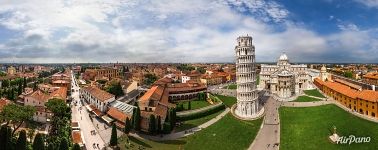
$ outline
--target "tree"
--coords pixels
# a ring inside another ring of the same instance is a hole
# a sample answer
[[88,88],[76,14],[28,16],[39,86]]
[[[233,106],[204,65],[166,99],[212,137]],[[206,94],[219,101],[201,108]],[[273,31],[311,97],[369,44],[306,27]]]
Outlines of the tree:
[[31,120],[36,110],[34,107],[30,106],[25,106],[14,104],[10,104],[5,106],[4,106],[2,111],[0,114],[1,117],[7,121],[6,125],[7,125],[11,122],[12,122],[14,131],[13,130],[12,135],[13,137],[14,133],[25,121],[30,120]]
[[206,73],[206,70],[202,67],[198,67],[197,70],[199,72],[202,74]]
[[9,140],[10,142],[11,137],[9,133],[9,129],[10,129],[8,126],[4,125],[2,127],[1,125],[0,134],[0,144],[1,148],[6,149],[10,149]]
[[7,88],[8,87],[10,83],[9,84],[9,80],[3,80],[2,82],[2,86],[3,88]]
[[138,105],[137,105],[133,112],[133,118],[132,116],[133,122],[133,129],[137,131],[141,130],[140,129],[140,110]]
[[72,150],[81,150],[80,145],[76,143],[75,143],[72,148]]
[[116,146],[118,144],[117,137],[117,131],[116,126],[113,122],[111,135],[110,142],[110,146]]
[[189,101],[188,104],[188,110],[191,110],[191,101]]
[[63,138],[60,142],[59,150],[68,150],[69,148],[68,142],[66,138]]
[[50,99],[46,104],[45,102],[45,107],[46,105],[47,109],[53,112],[54,116],[61,117],[69,117],[70,115],[70,107],[65,104],[64,100],[55,98],[52,99]]
[[20,95],[22,94],[23,88],[22,84],[20,82],[18,85],[17,94]]
[[157,133],[161,133],[161,128],[162,130],[161,125],[161,117],[159,116],[157,116],[157,130],[156,128]]
[[155,74],[147,73],[149,74],[145,74],[144,77],[144,84],[149,85],[153,84],[157,79],[157,76]]
[[[27,80],[25,76],[23,79],[23,87],[26,88],[27,86]],[[22,90],[25,91],[25,89]]]
[[55,150],[56,148],[55,147],[55,143],[49,143],[47,147],[47,150]]
[[153,134],[156,132],[156,125],[155,116],[151,114],[149,120],[149,131],[152,135]]
[[36,134],[38,135],[36,135],[32,146],[33,150],[44,150],[45,148],[43,135],[39,133]]
[[131,129],[131,125],[130,120],[129,118],[126,118],[124,132],[127,136],[128,135]]
[[26,132],[27,131],[24,130],[20,131],[20,132],[16,145],[16,150],[26,150],[27,146],[26,136]]
[[349,78],[353,78],[353,73],[350,71],[346,71],[344,74],[345,77]]
[[37,90],[38,86],[37,88],[37,81],[34,81],[33,85],[33,89],[34,91]]
[[172,108],[169,110],[170,124],[172,128],[175,126],[176,120],[176,112],[175,108]]
[[116,97],[123,96],[124,94],[124,92],[120,83],[118,82],[114,82],[110,84],[106,90],[108,92],[116,96]]

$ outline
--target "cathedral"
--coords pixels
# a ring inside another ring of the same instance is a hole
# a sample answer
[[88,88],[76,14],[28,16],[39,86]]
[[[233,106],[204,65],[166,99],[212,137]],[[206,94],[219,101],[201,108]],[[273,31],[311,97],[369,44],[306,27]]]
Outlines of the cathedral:
[[304,90],[311,89],[311,79],[307,70],[307,66],[303,64],[299,65],[290,65],[287,55],[283,53],[279,58],[276,65],[267,65],[263,64],[261,65],[260,80],[259,87],[268,90],[273,94],[277,95],[280,98],[288,98],[300,93]]

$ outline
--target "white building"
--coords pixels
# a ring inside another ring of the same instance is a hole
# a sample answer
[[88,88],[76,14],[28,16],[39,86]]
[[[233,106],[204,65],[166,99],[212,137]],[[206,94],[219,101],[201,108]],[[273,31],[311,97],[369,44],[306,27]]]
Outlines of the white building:
[[190,76],[185,76],[185,75],[180,78],[182,79],[181,83],[185,83],[191,79]]
[[291,65],[288,58],[286,54],[282,54],[278,60],[277,65],[267,65],[261,64],[260,81],[260,87],[266,89],[270,90],[271,93],[276,95],[281,98],[288,98],[303,91],[311,88],[311,78],[308,73],[307,66],[303,64],[299,65]]
[[252,42],[252,37],[248,36],[238,37],[237,40],[237,46],[235,47],[236,57],[236,72],[237,94],[237,104],[235,110],[236,115],[242,118],[254,118],[259,116],[263,111],[263,107],[260,105],[259,100],[258,93],[256,85],[256,76],[255,53],[255,48]]
[[83,87],[81,90],[81,95],[87,102],[95,107],[103,113],[105,113],[108,109],[108,107],[111,102],[115,101],[115,97],[114,95],[102,90],[92,86],[87,86],[89,87]]

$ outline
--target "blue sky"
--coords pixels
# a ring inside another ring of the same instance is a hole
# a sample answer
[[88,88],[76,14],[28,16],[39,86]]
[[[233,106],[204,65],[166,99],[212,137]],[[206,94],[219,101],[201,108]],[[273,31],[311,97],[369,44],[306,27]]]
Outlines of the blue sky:
[[232,62],[234,58],[234,47],[238,36],[249,34],[253,37],[256,50],[257,61],[274,61],[284,51],[292,62],[339,62],[378,63],[378,0],[274,0],[158,0],[56,0],[43,1],[37,0],[0,1],[0,62],[39,63],[68,62],[161,62]]

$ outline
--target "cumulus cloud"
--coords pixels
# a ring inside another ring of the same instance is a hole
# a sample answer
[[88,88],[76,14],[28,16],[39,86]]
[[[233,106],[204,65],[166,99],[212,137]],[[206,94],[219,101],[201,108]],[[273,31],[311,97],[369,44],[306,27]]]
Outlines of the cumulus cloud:
[[378,0],[355,0],[355,1],[364,5],[368,7],[374,8],[372,7],[378,8]]
[[[7,41],[0,42],[0,61],[9,62],[14,61],[23,62],[131,62],[232,62],[234,58],[234,48],[237,36],[249,34],[253,36],[256,49],[257,61],[274,61],[282,52],[286,52],[293,61],[301,62],[310,61],[332,61],[335,54],[343,54],[346,61],[357,60],[353,57],[356,53],[370,61],[378,58],[367,53],[373,52],[378,46],[370,44],[378,38],[370,38],[372,31],[353,30],[353,26],[344,25],[345,30],[331,35],[320,35],[302,25],[293,24],[290,20],[290,12],[277,2],[257,0],[219,0],[215,1],[205,0],[111,0],[53,0],[49,1],[29,0],[16,0],[14,1],[0,1],[0,25],[20,36],[9,37]],[[277,30],[276,25],[281,26],[283,30]],[[356,40],[353,36],[360,38]]]

